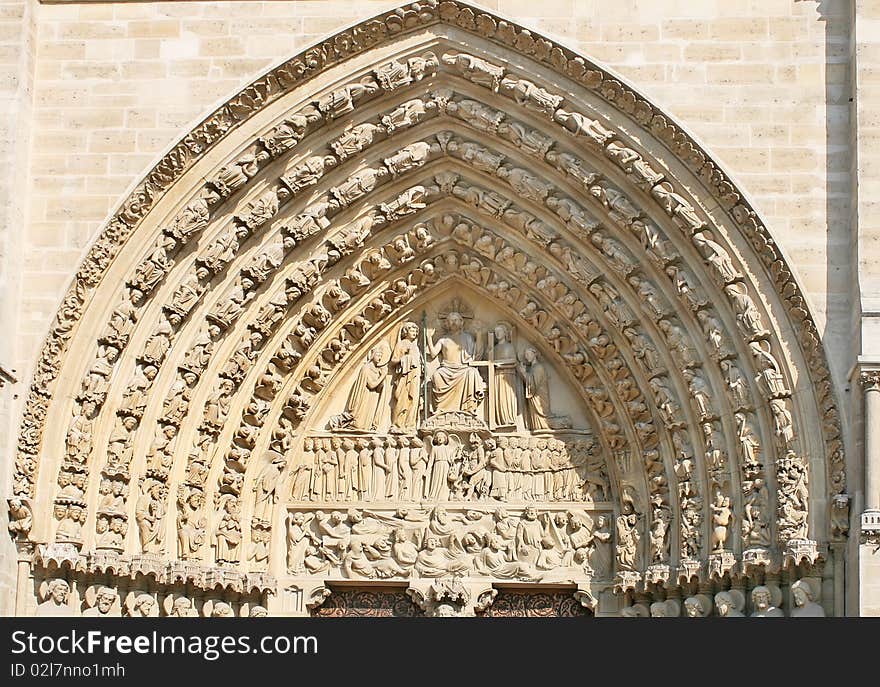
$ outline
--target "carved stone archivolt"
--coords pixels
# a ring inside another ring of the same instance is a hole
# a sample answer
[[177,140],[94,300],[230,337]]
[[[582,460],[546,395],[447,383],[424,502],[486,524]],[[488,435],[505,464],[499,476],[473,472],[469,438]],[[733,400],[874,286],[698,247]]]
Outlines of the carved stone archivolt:
[[[706,154],[642,97],[579,56],[506,21],[456,2],[425,2],[365,22],[267,74],[188,135],[141,183],[92,248],[55,320],[28,394],[10,504],[10,531],[22,544],[35,545],[30,574],[48,587],[37,608],[95,615],[307,613],[327,597],[333,584],[395,579],[426,615],[482,614],[505,584],[565,588],[590,612],[642,615],[733,615],[750,605],[770,616],[774,589],[789,590],[788,614],[816,615],[826,543],[847,536],[840,504],[847,501],[837,412],[819,338],[794,279],[756,215]],[[102,278],[111,264],[123,280]],[[247,118],[250,139],[235,126]]]

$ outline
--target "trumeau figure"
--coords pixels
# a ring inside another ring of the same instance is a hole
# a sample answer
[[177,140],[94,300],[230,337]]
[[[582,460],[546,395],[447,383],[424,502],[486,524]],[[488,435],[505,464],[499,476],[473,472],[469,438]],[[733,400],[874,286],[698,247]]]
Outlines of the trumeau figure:
[[769,587],[762,585],[758,585],[752,591],[751,595],[753,610],[750,617],[784,617],[783,611],[774,605],[772,601],[772,592]]
[[825,609],[815,601],[815,593],[812,587],[807,580],[801,579],[793,583],[790,588],[791,593],[794,606],[790,613],[790,617],[826,617]]
[[464,317],[457,309],[446,314],[444,321],[444,334],[434,342],[435,331],[429,329],[426,350],[428,356],[439,358],[439,366],[431,377],[433,408],[434,413],[453,411],[475,412],[485,395],[486,386],[478,370],[469,363],[476,358],[477,344],[475,337],[464,329]]
[[68,600],[70,592],[70,586],[66,580],[58,578],[49,581],[46,586],[46,600],[37,605],[35,616],[40,617],[56,617],[69,616],[73,615],[73,611],[70,606]]
[[419,326],[414,322],[406,322],[400,329],[398,341],[393,350],[390,361],[395,377],[393,384],[392,431],[410,431],[416,429],[420,400],[422,365],[421,354],[418,347]]

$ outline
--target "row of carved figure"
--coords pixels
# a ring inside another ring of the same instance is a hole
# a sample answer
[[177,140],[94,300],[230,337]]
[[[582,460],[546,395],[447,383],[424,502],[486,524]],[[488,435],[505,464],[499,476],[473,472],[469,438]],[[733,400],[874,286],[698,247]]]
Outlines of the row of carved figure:
[[291,574],[376,579],[399,577],[437,578],[452,574],[550,582],[561,582],[592,577],[608,579],[611,574],[613,555],[608,516],[599,514],[594,518],[582,511],[539,511],[530,505],[515,517],[502,507],[492,512],[470,510],[454,514],[439,506],[429,511],[406,509],[385,513],[355,509],[331,512],[298,510],[291,512],[287,522],[288,569]]
[[[464,319],[471,316],[457,308],[441,314],[442,332],[438,337],[432,328],[426,332],[424,351],[419,348],[420,326],[414,322],[407,322],[401,328],[393,349],[384,340],[370,350],[351,387],[345,411],[330,420],[330,430],[353,429],[375,431],[379,429],[385,407],[391,402],[391,432],[411,431],[418,427],[423,370],[427,361],[436,357],[437,364],[430,378],[430,414],[462,411],[482,415],[481,405],[485,399],[491,399],[492,417],[488,419],[492,427],[516,427],[518,417],[524,415],[526,428],[533,431],[571,426],[571,419],[552,415],[549,387],[550,378],[536,348],[528,346],[519,354],[511,341],[512,327],[508,322],[497,322],[488,338],[491,350],[488,360],[483,357],[486,346],[481,332],[468,331]],[[484,368],[493,382],[491,390],[481,373]],[[519,408],[519,395],[525,399],[525,408]],[[482,263],[478,263],[477,271],[484,271]]]
[[603,462],[591,454],[592,440],[587,438],[565,440],[551,436],[514,436],[498,435],[484,439],[472,432],[464,443],[455,433],[436,431],[426,442],[415,436],[380,436],[306,437],[301,454],[293,460],[293,501],[380,501],[465,500],[604,501],[611,496]]
[[[159,616],[178,617],[234,617],[236,614],[232,604],[221,600],[205,600],[201,605],[201,613],[191,599],[182,595],[169,594],[159,603],[156,593],[131,591],[122,599],[116,589],[110,586],[92,585],[85,590],[81,613],[77,613],[71,601],[71,586],[65,579],[55,578],[42,583],[44,600],[37,605],[35,613],[36,617],[55,617],[79,615],[92,618],[111,617],[155,617]],[[240,615],[250,617],[266,617],[269,613],[261,604],[241,604]]]
[[[650,603],[636,603],[621,609],[621,617],[677,617],[681,615],[692,618],[705,617],[712,615],[719,617],[743,617],[747,615],[745,607],[746,603],[744,594],[738,588],[715,593],[714,600],[704,593],[687,597],[682,605],[678,600],[672,599]],[[787,617],[826,617],[825,609],[817,602],[818,594],[811,580],[802,579],[794,582],[790,587],[792,606]],[[779,606],[782,594],[776,585],[756,585],[751,592],[751,608],[750,617],[786,617],[785,613]]]

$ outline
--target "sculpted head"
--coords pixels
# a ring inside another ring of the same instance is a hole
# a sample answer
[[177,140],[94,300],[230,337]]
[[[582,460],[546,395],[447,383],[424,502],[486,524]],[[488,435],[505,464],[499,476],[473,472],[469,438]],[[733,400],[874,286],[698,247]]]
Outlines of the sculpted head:
[[108,614],[117,597],[117,593],[114,589],[105,586],[100,588],[97,593],[96,600],[96,605],[102,614]]
[[525,349],[523,354],[524,358],[527,363],[534,363],[538,359],[538,355],[537,350],[533,347],[529,347]]
[[448,443],[448,436],[445,431],[440,430],[434,434],[433,441],[434,445],[444,445]]
[[735,604],[732,596],[727,591],[721,591],[716,594],[714,599],[717,612],[719,616],[727,616],[730,612],[730,611],[735,609]]
[[419,326],[414,322],[410,321],[405,323],[401,329],[400,338],[412,341],[417,340],[419,332]]
[[216,604],[212,610],[211,617],[231,617],[233,613],[231,606],[227,603],[221,601]]
[[133,607],[134,612],[139,614],[143,617],[148,617],[152,612],[155,606],[155,599],[149,594],[144,593],[137,596],[134,602]]
[[794,602],[797,607],[802,607],[813,601],[814,602],[812,590],[807,582],[803,580],[799,580],[791,585],[791,590]]
[[751,595],[753,604],[757,610],[765,610],[771,606],[771,593],[768,587],[760,585],[754,588]]
[[251,608],[249,613],[249,617],[268,617],[268,612],[266,608],[260,605],[256,605]]
[[449,331],[454,333],[462,330],[464,325],[464,319],[460,312],[453,311],[448,314],[446,318],[446,326]]
[[70,591],[70,587],[66,580],[60,579],[52,579],[48,585],[48,592],[49,596],[55,603],[60,605],[66,603]]
[[192,603],[187,597],[180,597],[175,599],[172,606],[172,615],[178,617],[184,617],[188,616],[192,607]]

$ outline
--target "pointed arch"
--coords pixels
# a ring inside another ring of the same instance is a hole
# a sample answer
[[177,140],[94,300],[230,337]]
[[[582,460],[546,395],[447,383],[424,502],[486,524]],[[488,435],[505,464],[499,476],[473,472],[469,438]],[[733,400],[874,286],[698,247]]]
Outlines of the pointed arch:
[[[45,547],[35,562],[100,560],[101,570],[119,571],[118,559],[143,574],[189,565],[185,578],[212,590],[216,581],[240,592],[270,589],[282,577],[287,476],[314,399],[339,391],[372,326],[386,333],[401,307],[432,296],[439,284],[458,279],[530,330],[585,403],[590,428],[614,486],[614,515],[619,518],[616,589],[629,591],[777,574],[782,568],[816,564],[826,543],[842,534],[831,522],[830,503],[845,487],[838,416],[818,334],[795,278],[748,202],[704,151],[642,96],[593,63],[523,28],[459,2],[409,5],[341,33],[265,74],[184,137],[122,204],[88,253],[60,309],[38,362],[23,418],[12,498],[35,514],[30,539]],[[277,484],[267,491],[275,515],[254,529],[247,522],[262,476],[279,454]],[[627,553],[623,534],[636,542],[636,554]],[[721,524],[730,508],[736,527]],[[442,261],[458,255],[454,269]]]

